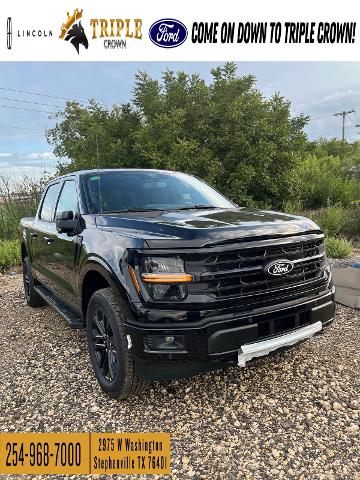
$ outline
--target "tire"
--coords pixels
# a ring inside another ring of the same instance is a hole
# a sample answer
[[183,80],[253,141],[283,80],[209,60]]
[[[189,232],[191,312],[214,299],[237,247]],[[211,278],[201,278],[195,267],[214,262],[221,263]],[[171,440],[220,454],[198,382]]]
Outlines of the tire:
[[86,322],[87,336],[90,359],[95,375],[101,387],[112,399],[125,399],[140,393],[149,385],[149,381],[137,375],[134,364],[134,358],[129,348],[124,326],[126,315],[126,309],[114,294],[110,287],[96,291],[92,296],[87,309]]
[[46,303],[42,297],[35,291],[34,286],[34,278],[31,272],[31,267],[30,262],[28,257],[23,258],[23,280],[24,290],[26,301],[29,306],[33,308],[37,308],[46,305]]

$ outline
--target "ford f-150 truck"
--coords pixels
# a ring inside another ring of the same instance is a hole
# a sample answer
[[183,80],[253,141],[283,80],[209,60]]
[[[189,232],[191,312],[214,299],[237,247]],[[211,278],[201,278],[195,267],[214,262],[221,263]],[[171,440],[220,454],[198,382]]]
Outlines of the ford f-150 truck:
[[26,301],[32,307],[49,304],[75,328],[86,328],[90,359],[99,384],[112,398],[125,398],[140,392],[151,380],[186,376],[232,364],[244,366],[248,360],[297,343],[318,333],[334,319],[334,289],[324,251],[324,236],[317,225],[307,218],[275,212],[240,208],[202,181],[187,174],[158,170],[118,169],[82,171],[56,178],[47,185],[35,217],[22,219],[20,224],[21,250]]

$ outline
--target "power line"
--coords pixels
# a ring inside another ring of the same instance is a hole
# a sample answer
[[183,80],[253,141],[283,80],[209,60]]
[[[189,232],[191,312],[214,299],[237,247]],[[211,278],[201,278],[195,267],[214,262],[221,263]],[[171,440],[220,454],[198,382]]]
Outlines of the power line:
[[324,118],[329,118],[333,116],[332,114],[326,114],[328,115],[324,115],[316,117],[311,117],[310,115],[310,121],[315,120],[321,119]]
[[7,108],[19,110],[23,110],[27,111],[38,112],[47,114],[51,114],[54,112],[49,111],[33,109],[31,109],[23,107],[19,107],[3,105],[0,105],[0,108]]
[[26,94],[40,96],[51,98],[53,98],[66,101],[76,101],[82,103],[90,103],[89,101],[77,100],[71,99],[71,98],[56,96],[43,93],[34,92],[21,90],[13,89],[12,88],[0,87],[0,90],[10,91],[13,92]]
[[0,97],[0,100],[4,100],[8,101],[24,103],[29,104],[33,104],[43,106],[51,107],[59,109],[63,109],[63,107],[56,105],[39,102],[29,101],[27,100],[13,99],[6,97]]
[[[1,90],[12,92],[38,96],[57,99],[69,102],[76,102],[80,104],[90,104],[92,103],[88,100],[84,100],[78,99],[78,100],[66,97],[57,96],[44,93],[28,91],[21,90],[4,87],[0,87],[0,91]],[[106,104],[102,102],[96,102],[99,104],[107,108]]]
[[44,129],[38,128],[25,127],[9,125],[0,125],[0,128],[9,128],[14,129],[27,130],[40,131],[44,131]]
[[345,120],[346,116],[352,113],[355,113],[355,110],[345,111],[339,112],[334,114],[334,116],[338,116],[342,117],[342,141],[345,141]]

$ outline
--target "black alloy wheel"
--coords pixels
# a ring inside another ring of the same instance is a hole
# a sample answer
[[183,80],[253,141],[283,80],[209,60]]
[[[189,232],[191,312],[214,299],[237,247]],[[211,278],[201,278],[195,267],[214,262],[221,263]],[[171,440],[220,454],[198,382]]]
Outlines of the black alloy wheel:
[[86,315],[86,325],[89,354],[94,373],[101,387],[111,398],[124,399],[140,394],[148,385],[149,381],[137,374],[131,339],[127,333],[125,324],[127,316],[130,315],[128,306],[120,296],[120,292],[115,292],[110,288],[103,288],[93,293],[88,304]]
[[97,308],[92,315],[92,338],[96,361],[103,376],[107,381],[111,382],[115,379],[118,367],[118,356],[114,340],[114,336],[111,324],[105,312],[102,308]]

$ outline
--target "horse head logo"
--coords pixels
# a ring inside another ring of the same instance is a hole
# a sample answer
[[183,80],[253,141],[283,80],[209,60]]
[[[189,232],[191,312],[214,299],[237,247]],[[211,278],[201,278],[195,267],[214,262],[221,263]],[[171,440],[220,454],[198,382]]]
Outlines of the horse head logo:
[[86,36],[85,31],[81,23],[81,21],[79,21],[78,25],[77,23],[73,24],[71,28],[68,31],[66,35],[65,40],[70,42],[75,48],[78,54],[79,54],[79,46],[82,45],[87,49],[88,49],[88,40]]

